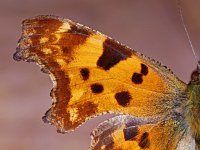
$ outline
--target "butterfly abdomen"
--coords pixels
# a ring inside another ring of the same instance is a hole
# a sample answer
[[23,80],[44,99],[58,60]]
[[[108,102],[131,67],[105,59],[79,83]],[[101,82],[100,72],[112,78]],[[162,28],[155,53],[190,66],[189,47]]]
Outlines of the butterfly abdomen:
[[200,150],[200,82],[199,80],[195,80],[190,82],[187,89],[188,103],[185,110],[185,116],[191,131],[193,138],[195,139],[196,147],[197,150]]

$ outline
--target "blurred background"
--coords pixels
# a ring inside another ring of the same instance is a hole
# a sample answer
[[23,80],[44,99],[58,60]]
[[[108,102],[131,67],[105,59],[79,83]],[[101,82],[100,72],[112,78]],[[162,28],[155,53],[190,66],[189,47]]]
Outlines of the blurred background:
[[[106,34],[136,50],[161,62],[171,68],[178,77],[188,84],[192,70],[196,68],[196,63],[182,24],[178,8],[178,2],[175,0],[119,0],[30,0],[0,0],[0,93],[0,150],[40,150],[44,149],[53,150],[85,150],[89,147],[90,139],[89,135],[91,131],[97,124],[105,119],[105,117],[99,117],[88,122],[72,133],[68,134],[59,134],[53,126],[43,123],[42,117],[46,111],[51,105],[51,99],[49,95],[52,85],[50,78],[45,74],[40,71],[39,67],[32,63],[16,62],[11,58],[14,52],[21,33],[21,23],[24,19],[39,15],[51,14],[61,16],[91,27]],[[196,50],[200,50],[200,8],[200,1],[196,0],[185,0],[181,3],[184,12],[183,15]]]

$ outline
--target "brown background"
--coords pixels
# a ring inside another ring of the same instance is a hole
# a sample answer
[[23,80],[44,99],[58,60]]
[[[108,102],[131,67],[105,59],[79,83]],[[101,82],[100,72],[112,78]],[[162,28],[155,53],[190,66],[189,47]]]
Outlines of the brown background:
[[[71,19],[96,29],[141,52],[148,56],[160,61],[174,71],[178,77],[187,83],[189,80],[191,71],[196,67],[196,63],[184,31],[181,21],[176,0],[83,0],[9,0],[3,1],[1,0],[0,5],[0,84],[0,150],[40,150],[44,149],[53,150],[86,150],[89,144],[90,138],[90,130],[96,126],[98,122],[104,120],[104,117],[99,117],[87,123],[73,133],[61,135],[56,132],[55,128],[42,122],[41,118],[45,112],[51,105],[51,99],[49,95],[52,84],[49,77],[45,74],[41,73],[39,67],[33,64],[29,64],[24,62],[14,62],[12,55],[15,51],[16,46],[21,33],[21,21],[34,16],[44,14],[52,14]],[[198,0],[185,0],[184,9],[185,11],[184,16],[186,19],[195,47],[199,49],[199,30],[200,24],[198,19],[199,17],[198,9],[200,5]]]

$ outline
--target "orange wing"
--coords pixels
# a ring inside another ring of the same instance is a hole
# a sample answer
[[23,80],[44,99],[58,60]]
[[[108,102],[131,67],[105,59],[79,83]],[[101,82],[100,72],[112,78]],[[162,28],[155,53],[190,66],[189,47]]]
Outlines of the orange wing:
[[50,123],[57,127],[60,132],[66,132],[74,129],[90,118],[105,113],[110,112],[128,114],[139,117],[143,116],[147,117],[169,113],[170,110],[180,106],[183,100],[181,96],[186,87],[184,83],[177,79],[175,75],[168,69],[159,63],[152,60],[100,33],[82,25],[73,22],[69,20],[51,16],[41,16],[23,21],[23,29],[22,36],[19,42],[17,50],[13,58],[17,60],[34,61],[42,68],[43,72],[49,73],[53,83],[53,87],[51,94],[53,101],[52,107],[48,110],[44,118],[45,121]]
[[[146,118],[138,118],[130,116],[123,115],[114,117],[102,123],[93,131],[91,136],[92,140],[90,150],[145,150],[175,150],[179,144],[180,140],[186,132],[185,125],[182,116],[174,113],[174,114],[167,118],[162,121],[158,122],[158,118],[144,119]],[[183,148],[183,144],[180,144],[181,148]],[[184,145],[187,145],[188,143]]]

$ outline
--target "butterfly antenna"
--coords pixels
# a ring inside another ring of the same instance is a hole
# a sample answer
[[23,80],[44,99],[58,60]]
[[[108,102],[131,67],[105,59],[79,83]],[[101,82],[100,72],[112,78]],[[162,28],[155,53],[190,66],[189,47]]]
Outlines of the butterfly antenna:
[[178,8],[181,19],[181,21],[183,25],[186,35],[188,40],[193,53],[196,61],[197,61],[197,67],[200,72],[200,62],[197,55],[196,51],[193,45],[188,31],[185,22],[184,24],[183,13],[183,9],[181,4],[182,0],[178,0]]

